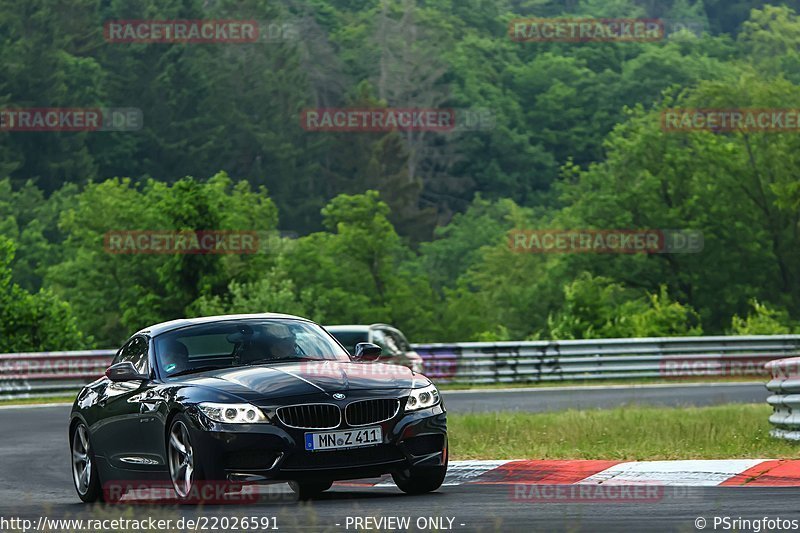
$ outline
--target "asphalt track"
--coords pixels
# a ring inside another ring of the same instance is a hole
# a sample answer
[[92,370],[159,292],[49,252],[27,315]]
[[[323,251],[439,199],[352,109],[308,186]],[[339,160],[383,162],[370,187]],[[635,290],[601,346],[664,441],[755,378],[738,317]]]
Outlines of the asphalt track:
[[539,412],[578,409],[611,408],[626,405],[647,405],[672,407],[717,405],[729,403],[765,403],[769,394],[763,382],[744,382],[740,383],[694,384],[673,385],[669,384],[558,387],[550,388],[503,389],[470,391],[442,391],[447,410],[454,413],[500,411],[516,411]]
[[[137,505],[89,506],[78,503],[70,477],[66,434],[67,406],[0,410],[0,518],[22,517],[37,521],[42,516],[53,518],[145,519],[149,517],[171,519],[205,517],[275,517],[279,531],[399,531],[391,528],[355,528],[354,518],[409,517],[412,531],[430,529],[417,519],[444,517],[452,518],[452,531],[697,531],[694,520],[703,516],[708,531],[736,530],[719,523],[714,529],[714,516],[753,520],[768,518],[800,521],[800,510],[794,503],[800,499],[800,487],[692,487],[684,491],[671,492],[654,501],[627,501],[623,503],[533,503],[512,498],[513,486],[470,484],[442,487],[438,492],[422,496],[406,496],[394,487],[365,487],[338,485],[313,502],[299,504],[284,485],[275,485],[256,503],[206,507]],[[764,401],[767,394],[762,384],[731,384],[719,387],[617,387],[609,389],[540,389],[532,391],[445,392],[449,412],[519,409],[535,411],[575,408],[608,407],[621,404],[702,405],[717,403]],[[757,531],[757,525],[739,523],[741,531]],[[2,531],[15,531],[6,524]],[[217,531],[224,531],[220,522]]]

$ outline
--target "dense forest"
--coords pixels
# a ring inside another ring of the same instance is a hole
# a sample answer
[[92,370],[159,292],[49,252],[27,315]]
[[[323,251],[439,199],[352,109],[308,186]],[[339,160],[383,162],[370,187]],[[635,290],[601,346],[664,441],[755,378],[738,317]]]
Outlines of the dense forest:
[[[0,0],[0,108],[133,108],[141,111],[142,126],[132,131],[16,131],[0,126],[0,352],[113,347],[142,326],[168,319],[214,313],[275,311],[303,315],[325,324],[389,322],[404,330],[413,342],[800,332],[800,132],[663,131],[661,113],[670,108],[800,109],[800,5],[796,2],[748,0],[65,0]],[[703,232],[703,252],[682,254],[514,253],[508,246],[508,233],[519,228],[673,229]],[[440,131],[310,131],[300,123],[304,110],[323,108],[402,108],[450,109],[491,115],[482,127]],[[519,42],[509,37],[509,23],[529,17],[656,18],[664,21],[664,38],[648,42]],[[259,234],[259,254],[113,254],[103,245],[106,233],[127,230],[242,230]],[[151,20],[254,20],[262,29],[257,43],[110,43],[103,29],[108,20]]]

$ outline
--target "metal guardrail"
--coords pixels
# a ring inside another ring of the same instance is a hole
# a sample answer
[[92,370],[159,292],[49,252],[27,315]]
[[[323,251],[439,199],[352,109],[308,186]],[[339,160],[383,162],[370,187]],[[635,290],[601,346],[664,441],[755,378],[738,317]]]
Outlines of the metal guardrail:
[[424,358],[426,374],[440,382],[485,384],[500,383],[532,383],[577,380],[618,380],[652,378],[677,378],[733,376],[738,375],[766,376],[765,363],[772,360],[800,355],[800,335],[781,335],[777,336],[738,336],[645,338],[485,343],[423,344],[412,346]]
[[43,397],[74,392],[82,385],[100,377],[104,372],[117,350],[86,350],[84,351],[71,351],[0,354],[0,399],[10,398]]
[[[618,380],[652,378],[673,378],[677,379],[731,376],[768,376],[764,366],[769,361],[800,356],[800,335],[777,336],[701,337],[683,337],[480,343],[424,344],[411,345],[424,359],[424,373],[440,383],[471,383],[476,384],[531,383],[583,380]],[[50,395],[70,392],[101,376],[116,350],[91,350],[74,352],[50,352],[15,354],[0,354],[0,398]],[[800,377],[797,381],[797,401],[800,405]]]
[[774,437],[796,441],[800,440],[800,357],[769,362],[766,366],[772,377],[767,384],[767,389],[773,393],[766,400],[774,410],[768,421],[775,427],[769,433]]

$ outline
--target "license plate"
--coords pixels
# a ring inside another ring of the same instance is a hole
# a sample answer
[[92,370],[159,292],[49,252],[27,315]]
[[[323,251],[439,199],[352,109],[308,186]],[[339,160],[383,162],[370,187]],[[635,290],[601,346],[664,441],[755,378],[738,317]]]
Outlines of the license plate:
[[331,449],[341,449],[368,446],[382,443],[382,431],[381,427],[370,427],[366,428],[332,432],[316,433],[305,433],[305,449],[313,451]]

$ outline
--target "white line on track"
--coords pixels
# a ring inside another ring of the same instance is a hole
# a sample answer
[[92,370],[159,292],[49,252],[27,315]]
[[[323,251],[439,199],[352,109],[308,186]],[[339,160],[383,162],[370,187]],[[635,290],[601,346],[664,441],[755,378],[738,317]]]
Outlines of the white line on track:
[[41,403],[39,404],[33,404],[11,405],[0,405],[0,410],[19,409],[46,408],[47,407],[59,407],[72,406],[72,403]]
[[582,480],[578,484],[627,485],[636,484],[667,485],[682,486],[716,486],[736,475],[767,460],[765,459],[736,459],[732,460],[686,460],[664,461],[642,461],[626,462],[615,465]]
[[610,385],[598,385],[551,387],[499,388],[457,390],[440,389],[443,395],[470,394],[483,394],[496,393],[523,392],[527,393],[534,392],[538,393],[557,392],[583,391],[588,390],[625,390],[648,389],[712,387],[721,388],[727,387],[760,385],[766,389],[766,384],[762,381],[747,382],[701,383],[671,384],[667,383],[663,384]]

